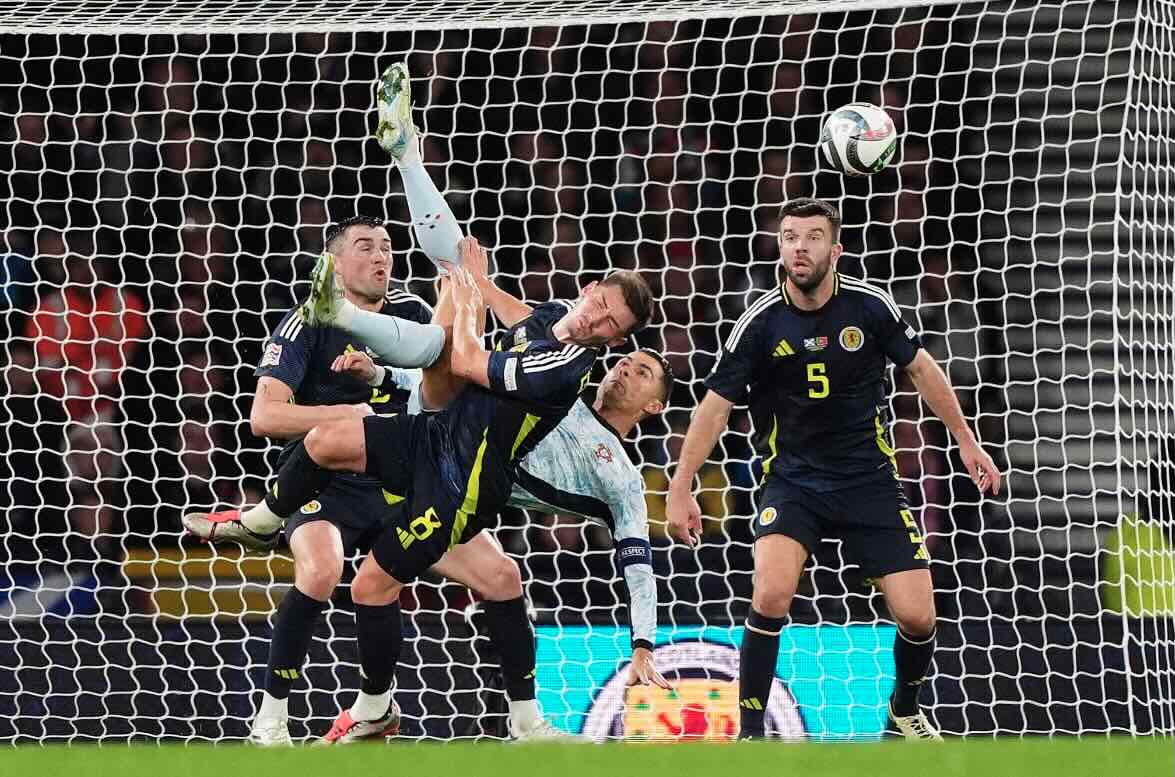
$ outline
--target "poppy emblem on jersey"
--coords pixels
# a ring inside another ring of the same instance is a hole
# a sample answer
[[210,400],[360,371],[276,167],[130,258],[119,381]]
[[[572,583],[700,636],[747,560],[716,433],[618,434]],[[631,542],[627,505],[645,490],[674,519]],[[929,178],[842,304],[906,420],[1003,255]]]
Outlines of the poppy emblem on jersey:
[[773,507],[766,507],[761,513],[759,517],[760,525],[767,526],[774,522],[777,516],[777,510]]
[[828,346],[829,340],[827,336],[818,336],[820,337],[808,338],[803,339],[805,350],[812,351],[819,351],[824,349]]
[[315,514],[321,511],[322,507],[320,502],[316,500],[312,500],[306,504],[300,509],[303,514]]
[[608,447],[601,442],[595,451],[595,455],[597,459],[606,463],[610,463],[614,460],[614,455]]
[[858,350],[862,347],[864,338],[863,333],[858,327],[852,326],[848,326],[843,329],[840,334],[839,339],[840,344],[846,351],[853,352]]
[[266,348],[260,363],[260,367],[275,366],[279,365],[283,345],[276,343],[270,343]]

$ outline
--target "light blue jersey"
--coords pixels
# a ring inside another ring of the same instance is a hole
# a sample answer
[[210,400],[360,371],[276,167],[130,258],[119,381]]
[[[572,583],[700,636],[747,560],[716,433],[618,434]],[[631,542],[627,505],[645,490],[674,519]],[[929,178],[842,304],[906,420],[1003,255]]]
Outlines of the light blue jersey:
[[[648,537],[648,518],[642,477],[625,452],[621,437],[583,400],[575,403],[567,415],[521,462],[508,504],[521,508],[581,517],[610,531],[617,547],[617,560],[628,586],[633,640],[653,643],[656,626],[656,585],[652,570],[652,555]],[[411,391],[407,412],[420,413],[420,370],[392,369],[396,384]]]

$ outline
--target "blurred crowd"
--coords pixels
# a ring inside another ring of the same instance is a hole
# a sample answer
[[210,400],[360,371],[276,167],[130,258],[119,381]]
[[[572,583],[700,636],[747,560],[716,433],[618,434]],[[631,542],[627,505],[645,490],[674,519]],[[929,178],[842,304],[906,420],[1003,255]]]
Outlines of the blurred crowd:
[[[0,518],[0,565],[108,562],[113,569],[129,547],[175,545],[183,509],[254,503],[264,486],[275,452],[247,428],[253,368],[270,327],[296,302],[327,223],[359,212],[384,216],[392,225],[397,283],[432,301],[431,266],[413,247],[396,172],[372,141],[371,86],[387,63],[407,56],[427,165],[467,230],[491,248],[499,284],[530,301],[576,296],[578,288],[613,268],[639,269],[661,297],[656,323],[637,342],[666,352],[680,380],[669,413],[644,424],[630,453],[646,471],[651,516],[660,523],[666,477],[727,327],[757,294],[777,283],[776,210],[789,196],[814,195],[836,199],[846,219],[844,271],[891,288],[935,355],[948,354],[946,305],[982,293],[957,282],[976,262],[967,247],[979,206],[954,159],[961,117],[977,85],[968,66],[966,22],[930,9],[518,30],[248,35],[0,36],[3,63],[20,62],[23,76],[0,86],[0,254],[6,456],[1,463],[9,507]],[[659,572],[685,571],[671,595],[681,602],[722,602],[749,593],[750,496],[755,484],[748,417],[738,412],[703,479],[708,555],[662,556]],[[572,604],[592,598],[588,578],[612,581],[610,541],[574,523],[546,515],[525,529],[522,516],[506,515],[506,548],[525,557],[533,595]],[[979,516],[946,509],[960,483],[945,455],[945,431],[925,418],[907,384],[899,381],[895,433],[901,466],[937,557],[961,551],[940,538]],[[889,110],[905,138],[894,168],[865,182],[822,171],[816,148],[821,119],[833,107],[858,99]],[[978,378],[960,391],[966,408],[973,405]],[[654,543],[669,544],[655,524]]]

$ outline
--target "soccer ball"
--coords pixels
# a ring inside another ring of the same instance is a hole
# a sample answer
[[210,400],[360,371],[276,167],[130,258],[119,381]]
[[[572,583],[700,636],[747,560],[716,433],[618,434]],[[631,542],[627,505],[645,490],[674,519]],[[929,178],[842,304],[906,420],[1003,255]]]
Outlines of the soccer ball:
[[842,173],[849,176],[864,176],[876,173],[884,169],[894,155],[897,145],[898,135],[892,120],[881,108],[868,103],[851,103],[832,112],[824,124],[820,140],[820,147],[829,164]]

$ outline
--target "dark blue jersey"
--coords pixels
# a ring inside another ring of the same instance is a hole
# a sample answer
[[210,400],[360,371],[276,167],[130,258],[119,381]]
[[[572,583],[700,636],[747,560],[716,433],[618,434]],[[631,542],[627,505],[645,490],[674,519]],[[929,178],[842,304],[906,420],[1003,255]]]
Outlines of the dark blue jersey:
[[837,274],[832,298],[818,311],[805,311],[793,306],[783,285],[761,296],[743,313],[726,340],[719,360],[706,382],[707,387],[736,404],[748,403],[756,432],[755,447],[763,459],[763,474],[778,474],[815,490],[834,490],[895,465],[888,435],[888,409],[885,380],[887,359],[902,368],[911,362],[921,345],[918,335],[903,320],[895,302],[887,293],[862,281]]
[[[387,379],[383,385],[374,387],[348,374],[335,373],[330,368],[336,357],[349,351],[364,349],[358,340],[342,330],[331,327],[313,327],[305,325],[296,308],[285,314],[264,345],[262,356],[254,374],[278,379],[292,390],[294,403],[307,406],[370,403],[377,414],[402,412],[406,407],[408,392],[396,386],[393,380]],[[388,293],[380,312],[422,323],[430,323],[432,311],[420,298],[403,291],[393,290]],[[282,459],[287,454],[293,443],[289,443],[282,453]],[[367,352],[378,364],[379,359],[368,349]]]
[[598,354],[598,350],[558,342],[550,330],[572,307],[570,302],[556,301],[537,306],[531,315],[500,335],[490,356],[488,372],[491,389],[469,384],[447,408],[437,414],[434,424],[434,441],[451,454],[442,468],[450,485],[465,495],[465,509],[469,513],[496,514],[509,498],[516,465],[566,416],[587,381]]

